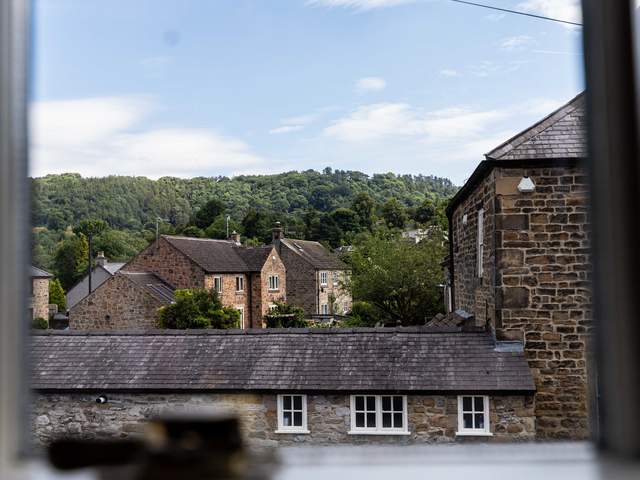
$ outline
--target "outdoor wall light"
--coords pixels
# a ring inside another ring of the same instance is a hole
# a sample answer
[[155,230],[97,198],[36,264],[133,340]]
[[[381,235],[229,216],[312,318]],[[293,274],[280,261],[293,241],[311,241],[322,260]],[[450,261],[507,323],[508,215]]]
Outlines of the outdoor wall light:
[[108,397],[107,399],[106,395],[102,395],[98,397],[97,396],[96,400],[95,400],[97,404],[104,404],[108,402]]
[[521,193],[531,193],[535,191],[535,185],[533,181],[527,176],[523,176],[517,187],[518,191]]
[[462,224],[465,225],[467,224],[468,218],[467,214],[464,214],[462,220]]

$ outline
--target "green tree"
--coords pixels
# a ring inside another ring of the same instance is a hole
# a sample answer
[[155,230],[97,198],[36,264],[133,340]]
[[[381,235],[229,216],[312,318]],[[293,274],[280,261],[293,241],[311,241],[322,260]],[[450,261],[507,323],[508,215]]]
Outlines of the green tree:
[[395,198],[390,198],[382,207],[382,215],[388,228],[396,228],[400,229],[403,228],[407,220],[405,209],[401,203]]
[[331,213],[331,217],[333,220],[343,233],[352,232],[357,232],[359,229],[359,219],[357,213],[351,209],[345,208],[338,208]]
[[106,230],[107,224],[103,220],[95,219],[85,219],[80,221],[77,226],[72,229],[77,236],[81,234],[88,238],[94,238],[99,235]]
[[103,251],[106,258],[112,261],[118,261],[122,262],[130,260],[148,245],[148,243],[141,233],[136,234],[132,232],[109,229],[97,236],[94,240],[94,251],[98,252]]
[[219,329],[240,328],[240,314],[237,309],[223,306],[215,292],[202,289],[186,289],[175,291],[175,303],[160,308],[158,314],[158,323],[160,328],[173,329],[201,329],[212,328]]
[[66,299],[64,290],[59,280],[58,279],[54,279],[49,282],[49,303],[54,304],[58,306],[58,311],[63,313],[66,309]]
[[421,205],[416,208],[414,219],[418,222],[424,224],[430,223],[434,218],[436,214],[436,207],[434,203],[431,199],[426,199]]
[[[204,236],[208,238],[219,239],[227,239],[227,220],[225,216],[219,216],[213,223],[206,228],[204,232]],[[228,228],[229,234],[234,231],[240,231],[240,224],[231,218],[229,221]]]
[[417,244],[386,235],[372,235],[356,246],[354,250],[348,258],[352,268],[352,274],[348,284],[354,299],[366,302],[376,309],[379,320],[385,324],[416,325],[421,324],[443,310],[442,292],[440,286],[444,275],[441,262],[446,253],[446,245],[442,238],[427,239]]
[[88,244],[86,238],[82,236],[71,235],[60,242],[56,250],[53,261],[53,269],[56,277],[59,279],[63,289],[68,290],[81,278],[86,274],[88,262]]
[[358,216],[359,222],[362,227],[367,229],[371,229],[374,222],[375,200],[368,194],[364,192],[359,192],[354,198],[352,202],[352,210],[355,211]]
[[219,200],[214,198],[207,201],[196,213],[194,219],[195,225],[199,228],[204,229],[211,225],[225,210],[225,205]]
[[264,318],[267,328],[304,328],[309,326],[308,322],[304,319],[304,310],[300,307],[285,303],[286,302],[275,302],[275,305]]
[[187,226],[180,234],[189,237],[201,238],[205,236],[205,234],[203,230],[202,229],[192,225],[191,226]]

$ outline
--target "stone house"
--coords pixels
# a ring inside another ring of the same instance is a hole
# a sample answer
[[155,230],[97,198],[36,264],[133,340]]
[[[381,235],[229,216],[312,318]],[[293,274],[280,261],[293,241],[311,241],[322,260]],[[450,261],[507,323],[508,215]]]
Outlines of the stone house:
[[[115,275],[125,264],[121,262],[108,262],[103,252],[99,252],[95,260],[96,264],[91,273],[91,287],[92,291],[96,289],[108,279]],[[67,310],[69,310],[89,294],[89,280],[88,275],[84,277],[66,293],[66,302]]]
[[499,339],[523,340],[526,357],[536,383],[535,413],[538,439],[583,439],[589,436],[588,400],[589,396],[588,343],[592,325],[590,283],[590,235],[588,209],[588,186],[583,163],[586,159],[585,108],[584,96],[580,95],[547,117],[488,153],[448,206],[450,249],[449,272],[452,310],[461,309],[474,314],[478,326],[485,327]]
[[473,440],[500,441],[530,440],[535,437],[534,383],[521,346],[496,343],[492,335],[480,329],[430,329],[422,327],[362,329],[275,329],[121,332],[75,332],[35,333],[30,344],[33,397],[33,438],[42,445],[56,438],[118,438],[141,434],[146,419],[178,410],[196,412],[214,408],[235,412],[240,418],[246,440],[255,447],[294,444],[352,444],[365,443],[406,444]]
[[49,273],[37,267],[31,266],[30,273],[30,288],[28,304],[29,313],[28,318],[32,319],[41,318],[48,320],[49,316],[49,283],[53,276]]
[[273,245],[279,253],[286,268],[287,282],[287,298],[289,303],[303,308],[307,316],[321,316],[344,315],[351,310],[352,299],[350,294],[344,286],[349,271],[347,265],[319,242],[285,238],[282,227],[277,223],[273,229]]
[[154,274],[146,272],[139,272],[119,271],[101,284],[98,288],[74,305],[69,312],[69,327],[74,330],[105,329],[109,330],[138,329],[144,328],[149,329],[156,328],[157,312],[160,307],[170,304],[174,301],[174,291],[173,287]]

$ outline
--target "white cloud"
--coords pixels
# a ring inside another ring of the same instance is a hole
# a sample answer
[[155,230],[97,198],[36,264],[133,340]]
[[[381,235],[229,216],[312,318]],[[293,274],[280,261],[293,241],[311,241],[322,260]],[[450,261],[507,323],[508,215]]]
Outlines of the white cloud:
[[[577,23],[581,23],[582,19],[582,14],[579,0],[527,0],[517,5],[518,8],[524,11],[541,15],[553,18]],[[577,28],[570,25],[566,25],[567,28]]]
[[460,74],[457,70],[451,69],[443,69],[439,72],[441,76],[448,77],[458,77],[461,75]]
[[358,80],[356,84],[356,91],[361,94],[383,90],[386,86],[386,82],[383,78],[379,77],[365,77]]
[[525,46],[530,45],[534,43],[534,39],[530,36],[526,35],[519,35],[515,36],[507,37],[500,41],[499,46],[501,49],[509,51],[514,51],[523,49]]
[[283,126],[274,128],[270,130],[269,131],[270,134],[280,134],[289,133],[302,130],[304,127],[304,125],[285,125]]
[[314,6],[339,7],[360,10],[369,10],[379,8],[393,7],[413,3],[419,0],[308,0],[306,4]]
[[87,176],[101,176],[113,174],[132,175],[143,175],[155,178],[167,175],[184,177],[225,173],[230,169],[245,168],[263,163],[263,159],[251,152],[250,148],[243,142],[208,129],[194,129],[179,127],[141,128],[141,124],[156,105],[147,97],[102,97],[94,98],[36,102],[32,106],[31,133],[32,175],[41,176],[50,173],[77,172]]

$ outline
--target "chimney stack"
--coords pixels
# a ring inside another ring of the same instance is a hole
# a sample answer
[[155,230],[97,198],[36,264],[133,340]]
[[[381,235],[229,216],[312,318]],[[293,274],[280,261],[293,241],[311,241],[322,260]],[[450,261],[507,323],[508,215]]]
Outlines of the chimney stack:
[[107,262],[105,257],[104,252],[100,251],[97,256],[95,260],[96,261],[96,265],[104,267],[104,266]]
[[240,246],[241,245],[241,241],[240,234],[238,233],[234,230],[230,235],[229,239],[233,241],[236,245]]
[[283,234],[283,230],[280,222],[275,222],[272,231],[272,239],[274,243],[277,241],[281,240],[284,236]]

